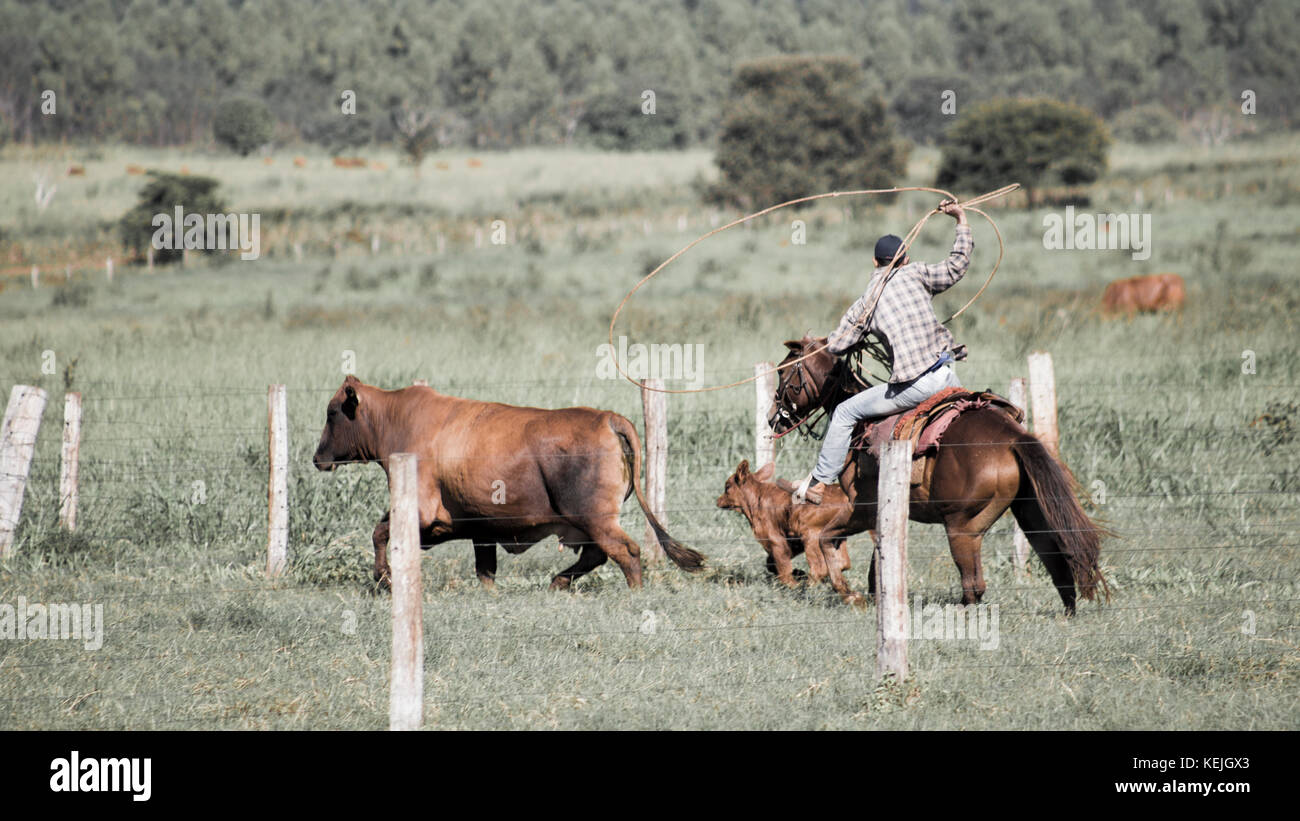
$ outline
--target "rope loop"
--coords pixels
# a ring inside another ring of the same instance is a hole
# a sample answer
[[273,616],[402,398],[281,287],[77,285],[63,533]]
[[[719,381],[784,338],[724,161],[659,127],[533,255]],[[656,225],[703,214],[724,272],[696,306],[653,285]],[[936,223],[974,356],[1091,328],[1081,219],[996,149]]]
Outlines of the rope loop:
[[[639,280],[624,297],[612,315],[608,337],[611,351],[618,350],[614,345],[614,330],[618,317],[636,292],[665,268],[695,246],[715,235],[738,225],[787,207],[826,198],[878,195],[915,191],[935,193],[984,218],[993,229],[998,241],[998,256],[985,283],[971,299],[942,323],[947,324],[968,309],[990,284],[1002,261],[1005,249],[1002,235],[993,219],[976,205],[1004,196],[1020,187],[1019,183],[1014,183],[962,202],[949,191],[932,187],[916,186],[829,192],[793,199],[744,216],[709,231],[687,244]],[[625,379],[643,389],[672,394],[702,393],[728,389],[755,381],[762,376],[781,370],[781,365],[766,373],[754,375],[731,383],[701,388],[673,389],[648,386],[629,375],[616,355],[612,358],[616,368]],[[871,317],[884,286],[895,271],[893,264],[903,256],[929,219],[942,211],[937,207],[923,215],[908,233],[888,266],[888,272],[877,285],[867,316]],[[820,352],[826,346],[822,346],[784,365],[790,367]]]

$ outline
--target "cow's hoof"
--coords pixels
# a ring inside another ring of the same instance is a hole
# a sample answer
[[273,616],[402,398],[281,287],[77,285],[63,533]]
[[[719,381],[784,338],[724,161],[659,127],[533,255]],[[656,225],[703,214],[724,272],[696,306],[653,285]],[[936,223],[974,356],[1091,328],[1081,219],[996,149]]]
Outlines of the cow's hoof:
[[571,583],[571,579],[566,576],[557,576],[552,581],[549,588],[550,591],[561,591],[570,589]]
[[857,609],[866,609],[869,603],[868,599],[859,592],[854,591],[843,596],[843,601],[847,604],[852,606]]

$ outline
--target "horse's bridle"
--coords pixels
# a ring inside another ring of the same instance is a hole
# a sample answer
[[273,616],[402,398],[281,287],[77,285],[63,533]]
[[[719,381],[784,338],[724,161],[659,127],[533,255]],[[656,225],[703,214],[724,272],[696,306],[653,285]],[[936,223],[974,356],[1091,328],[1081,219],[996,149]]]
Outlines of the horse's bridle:
[[808,374],[804,360],[799,359],[789,369],[789,376],[778,389],[774,397],[774,412],[769,417],[769,427],[773,427],[772,423],[777,417],[794,423],[782,433],[773,433],[773,439],[779,439],[792,432],[798,431],[800,435],[819,440],[825,436],[824,430],[819,434],[815,427],[821,420],[820,414],[829,419],[830,412],[827,406],[837,390],[845,391],[850,375],[866,386],[865,382],[848,363],[842,360],[837,360],[823,384],[819,393],[811,395],[812,410],[794,422],[796,412],[794,398],[806,392],[812,394],[811,388],[815,387]]

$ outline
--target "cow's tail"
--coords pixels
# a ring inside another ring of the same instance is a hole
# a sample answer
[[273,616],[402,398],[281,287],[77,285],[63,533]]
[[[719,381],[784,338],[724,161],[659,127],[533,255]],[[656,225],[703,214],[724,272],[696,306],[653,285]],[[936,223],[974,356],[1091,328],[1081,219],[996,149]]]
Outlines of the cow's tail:
[[695,572],[703,567],[705,557],[700,553],[684,545],[669,535],[650,509],[643,492],[640,479],[642,466],[641,444],[635,428],[630,421],[618,414],[610,414],[610,423],[613,430],[620,439],[624,457],[631,474],[630,481],[631,488],[635,493],[637,500],[653,531],[659,544],[667,556],[679,567],[685,570]]

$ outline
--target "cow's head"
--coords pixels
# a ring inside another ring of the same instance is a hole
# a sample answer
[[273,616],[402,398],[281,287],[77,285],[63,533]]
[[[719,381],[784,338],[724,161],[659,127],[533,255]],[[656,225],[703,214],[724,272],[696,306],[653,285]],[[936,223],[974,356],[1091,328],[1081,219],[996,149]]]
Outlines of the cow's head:
[[722,509],[743,511],[746,507],[744,503],[748,494],[754,493],[754,484],[769,481],[774,473],[774,464],[769,462],[756,472],[751,472],[748,460],[743,460],[738,466],[736,470],[726,481],[723,494],[717,499],[716,505]]
[[358,461],[367,461],[373,457],[368,446],[370,430],[361,411],[363,383],[353,375],[348,375],[339,389],[332,397],[327,406],[325,427],[312,461],[319,470],[326,471],[332,470],[340,464]]

